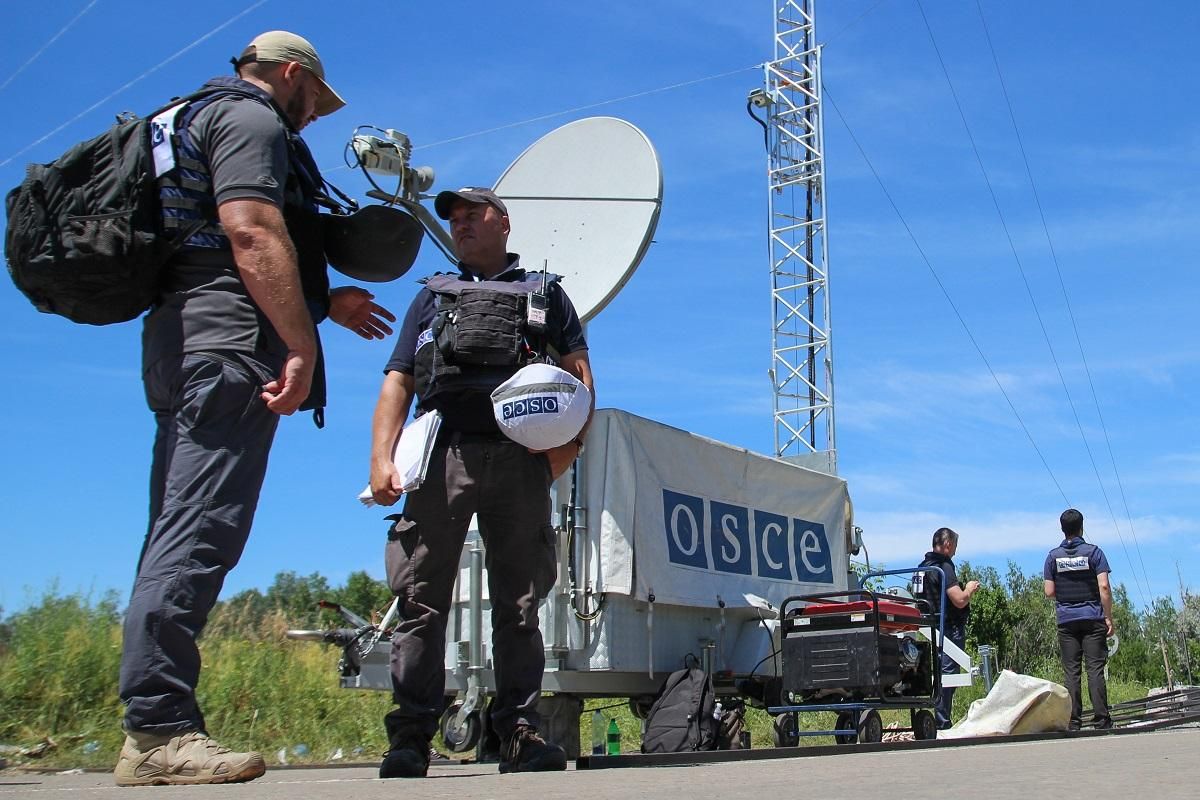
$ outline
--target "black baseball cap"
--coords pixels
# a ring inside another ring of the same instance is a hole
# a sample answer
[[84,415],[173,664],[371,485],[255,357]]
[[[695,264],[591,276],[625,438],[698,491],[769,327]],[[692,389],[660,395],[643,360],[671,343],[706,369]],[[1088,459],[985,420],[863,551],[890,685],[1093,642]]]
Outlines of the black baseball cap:
[[456,191],[444,191],[435,196],[434,207],[438,217],[444,220],[448,220],[451,209],[455,202],[460,200],[476,204],[487,204],[493,206],[504,216],[509,216],[506,206],[492,190],[486,188],[464,187]]

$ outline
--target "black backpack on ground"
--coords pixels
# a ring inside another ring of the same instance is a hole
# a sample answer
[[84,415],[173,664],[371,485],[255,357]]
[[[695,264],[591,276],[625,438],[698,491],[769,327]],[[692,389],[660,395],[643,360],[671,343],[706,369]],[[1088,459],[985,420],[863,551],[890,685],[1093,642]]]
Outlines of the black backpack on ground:
[[167,236],[163,230],[159,187],[154,168],[151,119],[174,106],[217,93],[233,93],[235,89],[205,89],[173,101],[144,118],[123,114],[106,133],[74,146],[52,163],[28,165],[24,181],[7,194],[6,260],[12,280],[40,311],[58,314],[78,323],[101,325],[126,321],[137,317],[152,304],[158,293],[161,266],[204,222]]
[[658,697],[650,708],[642,741],[642,753],[690,752],[716,749],[720,724],[720,720],[714,718],[715,694],[711,675],[696,667],[690,667],[672,673],[665,681]]

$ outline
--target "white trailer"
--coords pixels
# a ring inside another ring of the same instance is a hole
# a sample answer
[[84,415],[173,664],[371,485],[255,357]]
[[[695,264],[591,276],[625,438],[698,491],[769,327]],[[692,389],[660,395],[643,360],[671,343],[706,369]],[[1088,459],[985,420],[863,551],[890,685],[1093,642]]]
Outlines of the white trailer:
[[[740,679],[779,676],[779,642],[774,609],[788,596],[842,590],[850,586],[849,553],[855,549],[851,505],[844,480],[616,410],[597,410],[581,460],[554,487],[560,568],[556,585],[539,610],[547,658],[543,685],[553,731],[577,748],[577,720],[582,697],[630,697],[644,707],[669,673],[682,667],[689,654],[720,677],[727,689]],[[447,635],[446,690],[461,697],[444,721],[443,732],[455,749],[468,749],[478,734],[478,711],[492,685],[489,612],[482,544],[474,531],[464,546]],[[345,688],[391,690],[388,661],[394,609],[380,625],[345,636],[340,683]]]

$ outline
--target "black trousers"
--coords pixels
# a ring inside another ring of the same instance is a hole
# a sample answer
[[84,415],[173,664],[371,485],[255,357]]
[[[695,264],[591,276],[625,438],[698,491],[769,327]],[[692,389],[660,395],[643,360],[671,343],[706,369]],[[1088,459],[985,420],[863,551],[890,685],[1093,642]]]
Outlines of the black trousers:
[[[953,698],[956,687],[943,688],[935,702],[935,719],[939,730],[949,729],[952,725],[952,716]],[[961,649],[965,649],[965,622],[947,620],[944,629],[944,636]],[[958,665],[949,655],[942,653],[940,658],[941,664],[941,672],[945,675],[957,674],[961,671]]]
[[537,707],[545,661],[537,604],[550,592],[557,576],[556,535],[550,524],[550,473],[547,459],[505,438],[479,439],[443,432],[444,439],[434,448],[425,483],[406,498],[403,514],[390,530],[384,558],[390,587],[402,600],[402,618],[391,639],[391,675],[396,708],[384,717],[390,741],[394,743],[413,737],[433,738],[444,706],[446,646],[445,635],[462,550],[472,515],[476,515],[484,544],[488,599],[491,605],[492,645],[489,654],[497,686],[491,717],[494,730],[503,742],[517,724],[540,725]]
[[196,643],[228,573],[239,560],[249,535],[278,419],[260,398],[262,384],[271,378],[268,368],[246,354],[214,351],[159,360],[144,375],[145,396],[157,422],[151,476],[150,519],[125,620],[119,690],[128,729],[167,735],[206,728],[195,695],[201,661]]
[[1105,673],[1108,654],[1107,645],[1107,629],[1104,620],[1082,620],[1058,625],[1058,637],[1065,676],[1065,684],[1071,699],[1070,729],[1080,729],[1082,713],[1081,684],[1081,665],[1086,660],[1090,699],[1092,704],[1094,725],[1098,728],[1111,728]]

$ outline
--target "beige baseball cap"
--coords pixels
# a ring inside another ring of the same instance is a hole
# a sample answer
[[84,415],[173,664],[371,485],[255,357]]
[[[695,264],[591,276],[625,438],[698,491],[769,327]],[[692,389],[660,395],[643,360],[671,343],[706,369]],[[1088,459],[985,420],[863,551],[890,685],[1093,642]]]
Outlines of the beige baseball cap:
[[334,112],[346,105],[342,97],[326,82],[324,67],[313,45],[303,37],[287,31],[269,31],[258,36],[249,43],[235,63],[239,65],[250,62],[288,63],[297,62],[317,78],[323,90],[317,100],[315,112],[318,116],[325,116]]

